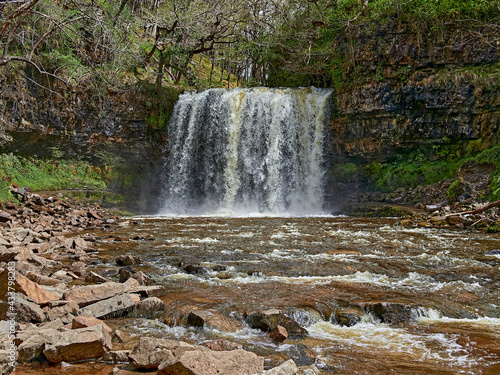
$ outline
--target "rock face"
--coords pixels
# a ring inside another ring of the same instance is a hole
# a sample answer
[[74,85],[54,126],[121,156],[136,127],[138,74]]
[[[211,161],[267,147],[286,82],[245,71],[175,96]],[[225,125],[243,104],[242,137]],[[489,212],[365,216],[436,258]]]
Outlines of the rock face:
[[200,351],[198,350],[185,352],[178,361],[172,364],[162,363],[156,375],[236,375],[247,375],[260,374],[263,370],[264,358],[260,357],[253,353],[241,349],[237,349],[232,351],[220,351],[216,352],[208,351]]

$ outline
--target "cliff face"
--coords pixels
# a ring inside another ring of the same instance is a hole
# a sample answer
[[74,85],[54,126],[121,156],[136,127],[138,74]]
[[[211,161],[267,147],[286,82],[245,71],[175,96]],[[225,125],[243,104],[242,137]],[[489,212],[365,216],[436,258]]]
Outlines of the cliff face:
[[437,142],[444,137],[454,139],[498,138],[500,119],[500,72],[499,59],[500,35],[497,27],[476,22],[456,21],[442,22],[431,29],[398,19],[389,19],[383,23],[373,23],[360,26],[343,41],[340,47],[352,64],[346,78],[361,83],[338,91],[330,126],[331,154],[337,158],[356,156],[369,160],[383,161],[391,158],[391,152],[418,147],[424,142]]
[[148,212],[155,211],[161,187],[158,171],[163,167],[163,145],[166,138],[164,131],[148,124],[147,119],[155,115],[151,103],[152,99],[136,88],[122,91],[109,90],[105,95],[99,95],[93,90],[82,87],[77,87],[70,91],[53,83],[49,91],[33,83],[44,82],[41,77],[30,76],[29,68],[26,72],[29,78],[20,82],[17,77],[4,78],[4,84],[16,84],[17,90],[4,90],[0,99],[1,125],[10,141],[0,145],[0,152],[10,152],[37,157],[46,157],[51,155],[51,147],[57,147],[67,157],[75,158],[82,157],[102,165],[117,166],[120,174],[111,187],[114,191],[126,195],[133,203],[132,207]]

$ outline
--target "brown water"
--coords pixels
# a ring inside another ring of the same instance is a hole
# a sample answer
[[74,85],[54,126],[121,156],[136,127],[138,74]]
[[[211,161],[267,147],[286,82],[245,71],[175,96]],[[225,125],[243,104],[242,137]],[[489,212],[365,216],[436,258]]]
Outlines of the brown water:
[[[130,219],[130,226],[110,234],[130,238],[139,237],[146,238],[124,242],[104,239],[111,233],[96,233],[104,240],[99,243],[104,262],[95,266],[101,272],[114,267],[114,259],[121,254],[139,255],[148,264],[137,268],[152,274],[168,291],[164,299],[168,306],[167,315],[156,320],[130,319],[121,321],[122,328],[133,336],[150,335],[199,343],[223,338],[240,343],[243,347],[266,357],[266,366],[270,367],[291,356],[300,364],[314,361],[327,373],[348,374],[500,374],[500,256],[484,256],[487,251],[500,248],[500,235],[473,231],[399,227],[390,219],[358,219],[342,217],[308,217],[296,218],[256,217],[235,218],[215,217],[144,217]],[[293,317],[308,330],[310,336],[299,340],[287,340],[281,345],[274,344],[265,333],[245,326],[234,333],[189,327],[183,324],[189,310],[212,309],[240,321],[245,311],[259,310],[277,307]],[[405,320],[398,323],[384,323],[364,309],[360,322],[350,327],[338,325],[334,312],[351,307],[361,309],[371,302],[391,302],[409,306]],[[181,270],[180,265],[199,264],[208,270],[206,274],[190,275]],[[225,272],[211,270],[216,265],[227,267]]]

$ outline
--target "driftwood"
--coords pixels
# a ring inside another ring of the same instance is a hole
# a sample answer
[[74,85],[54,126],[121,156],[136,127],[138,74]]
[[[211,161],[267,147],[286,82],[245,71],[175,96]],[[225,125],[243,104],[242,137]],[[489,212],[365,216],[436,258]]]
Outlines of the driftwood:
[[500,206],[500,200],[497,200],[497,201],[490,203],[484,206],[474,210],[467,211],[449,214],[444,216],[446,217],[462,215],[471,214],[477,214],[487,210],[494,207],[499,206]]

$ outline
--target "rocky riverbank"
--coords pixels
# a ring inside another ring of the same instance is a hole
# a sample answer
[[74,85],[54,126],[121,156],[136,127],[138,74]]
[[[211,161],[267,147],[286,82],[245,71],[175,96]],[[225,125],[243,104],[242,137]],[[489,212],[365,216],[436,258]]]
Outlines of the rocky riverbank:
[[[92,230],[112,230],[117,227],[128,225],[128,221],[111,215],[96,204],[84,204],[58,196],[44,196],[30,192],[29,188],[11,188],[21,204],[7,203],[0,211],[0,338],[0,373],[12,373],[17,365],[20,373],[30,373],[28,369],[42,366],[86,361],[87,373],[95,362],[107,364],[98,374],[133,374],[142,371],[154,371],[158,374],[275,374],[321,374],[315,365],[297,367],[295,361],[283,359],[279,365],[264,371],[264,358],[243,349],[237,344],[222,339],[196,346],[186,342],[149,337],[132,340],[120,328],[120,319],[131,317],[154,319],[162,315],[166,308],[165,302],[160,298],[168,292],[144,272],[134,272],[133,267],[141,263],[140,257],[128,255],[118,257],[115,261],[118,269],[115,281],[91,270],[93,264],[99,261],[99,238],[92,234]],[[298,323],[277,310],[245,313],[245,320],[250,326],[270,333],[270,339],[278,343],[307,333]],[[206,311],[195,311],[188,314],[185,324],[198,327],[209,326],[229,330],[243,323]],[[116,238],[117,244],[124,239]],[[149,240],[144,238],[137,238],[133,240]]]

